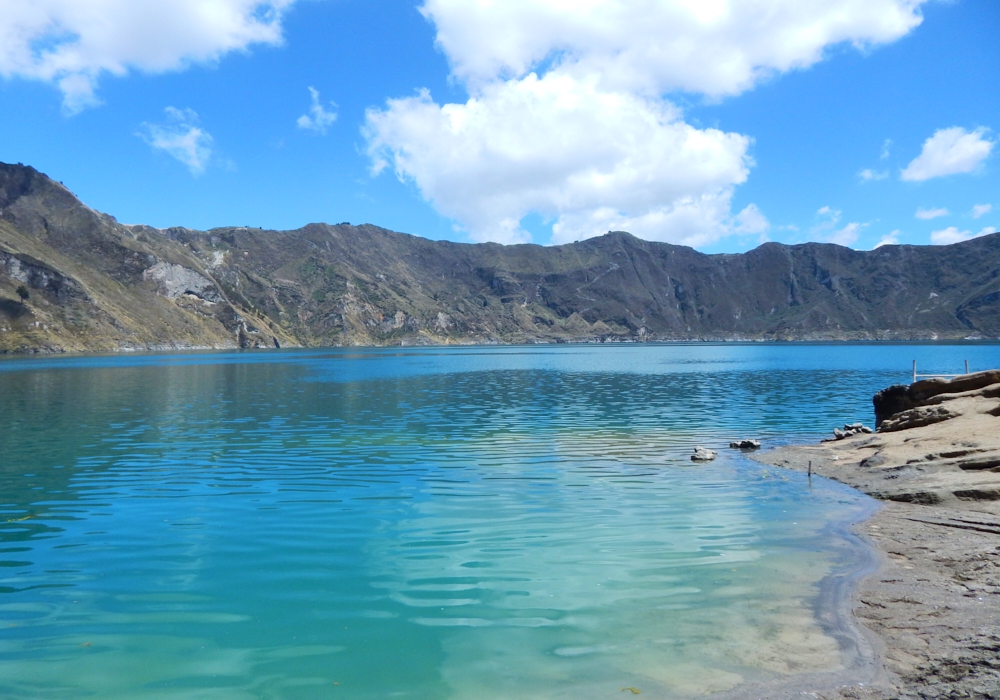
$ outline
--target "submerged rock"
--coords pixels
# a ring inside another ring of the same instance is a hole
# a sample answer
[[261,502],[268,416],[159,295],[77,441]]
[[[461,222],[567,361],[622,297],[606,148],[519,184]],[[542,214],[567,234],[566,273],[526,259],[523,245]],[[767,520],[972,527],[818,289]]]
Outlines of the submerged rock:
[[705,462],[714,460],[717,456],[717,452],[700,446],[697,446],[691,456],[690,460],[697,462]]
[[760,441],[753,439],[744,439],[730,442],[730,448],[745,450],[758,450],[761,446]]

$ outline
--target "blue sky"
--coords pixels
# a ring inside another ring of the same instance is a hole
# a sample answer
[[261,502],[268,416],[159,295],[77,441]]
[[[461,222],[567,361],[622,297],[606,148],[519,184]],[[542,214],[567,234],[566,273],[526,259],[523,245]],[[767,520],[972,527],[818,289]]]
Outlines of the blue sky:
[[472,2],[468,0],[164,0],[148,7],[125,0],[51,0],[41,9],[27,0],[9,0],[0,27],[0,161],[27,163],[63,182],[86,203],[125,222],[204,229],[233,224],[290,230],[314,221],[369,223],[438,240],[560,243],[623,228],[645,238],[690,245],[707,252],[738,252],[768,241],[830,241],[866,249],[881,243],[947,243],[1000,229],[1000,173],[996,130],[1000,128],[1000,4],[992,0],[685,0]]

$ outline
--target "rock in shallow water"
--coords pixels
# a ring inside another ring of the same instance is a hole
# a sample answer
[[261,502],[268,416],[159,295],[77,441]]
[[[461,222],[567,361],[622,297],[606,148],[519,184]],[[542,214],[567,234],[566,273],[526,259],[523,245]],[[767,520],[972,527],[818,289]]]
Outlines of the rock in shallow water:
[[744,439],[730,442],[730,448],[745,450],[755,450],[761,447],[760,441],[753,439]]
[[714,460],[717,456],[717,452],[700,446],[697,446],[691,456],[691,460],[697,462],[705,462]]

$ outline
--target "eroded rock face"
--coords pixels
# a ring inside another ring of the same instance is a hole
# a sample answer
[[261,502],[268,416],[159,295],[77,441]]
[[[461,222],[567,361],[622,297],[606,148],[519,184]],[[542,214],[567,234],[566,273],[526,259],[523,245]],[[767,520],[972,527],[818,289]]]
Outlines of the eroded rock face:
[[83,298],[87,295],[76,281],[42,262],[25,255],[17,255],[0,250],[0,269],[16,281],[26,284],[29,288],[48,291],[55,299],[62,301],[72,298]]
[[883,421],[878,432],[889,432],[925,426],[944,421],[962,414],[943,405],[920,406],[900,412]]
[[173,299],[188,294],[216,304],[224,299],[211,280],[193,270],[180,265],[160,261],[143,272],[143,279],[157,284],[157,291],[163,296]]
[[[902,427],[892,427],[888,430],[897,430],[929,424],[952,417],[940,412],[924,411],[914,413],[907,413],[920,407],[942,403],[952,398],[967,395],[989,395],[990,387],[1000,384],[1000,370],[990,370],[961,376],[951,379],[935,378],[919,381],[909,385],[894,385],[880,391],[873,398],[873,402],[876,420],[876,429],[882,431],[884,422],[906,411],[908,417],[894,422],[892,426],[906,425]],[[995,393],[1000,396],[1000,385]]]

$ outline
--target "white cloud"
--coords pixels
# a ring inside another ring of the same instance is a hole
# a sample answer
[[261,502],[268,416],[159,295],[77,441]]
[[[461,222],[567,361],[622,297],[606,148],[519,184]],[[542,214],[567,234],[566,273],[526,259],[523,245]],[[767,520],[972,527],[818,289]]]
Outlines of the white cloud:
[[[884,170],[878,171],[868,168],[859,171],[858,176],[862,183],[887,179],[889,176],[889,170]],[[887,138],[883,143],[880,152],[879,159],[884,160],[888,158],[893,141]]]
[[0,18],[0,76],[40,80],[57,85],[63,94],[63,107],[66,112],[74,113],[100,102],[95,94],[99,79],[104,73],[122,77],[132,70],[154,73],[183,69],[191,63],[212,61],[231,51],[244,49],[254,43],[276,44],[281,42],[281,22],[283,11],[295,0],[159,0],[155,2],[138,2],[134,0],[104,0],[85,2],[78,0],[4,0]]
[[530,240],[520,225],[521,218],[533,210],[553,220],[553,242],[566,242],[620,228],[648,238],[700,245],[726,234],[731,226],[747,226],[752,216],[748,213],[741,222],[729,223],[729,204],[734,186],[745,181],[751,161],[747,154],[749,138],[713,129],[699,130],[681,121],[679,109],[662,100],[625,93],[600,92],[594,80],[578,81],[566,75],[549,74],[540,78],[532,74],[523,79],[494,83],[464,104],[436,105],[425,90],[415,97],[389,101],[386,111],[369,110],[365,130],[376,171],[391,165],[400,178],[411,179],[439,211],[461,223],[475,240],[514,242]]
[[742,210],[733,219],[732,229],[734,233],[743,234],[765,234],[771,227],[770,223],[767,219],[755,204],[750,204]]
[[334,111],[327,111],[321,103],[319,97],[319,92],[314,88],[310,86],[308,89],[311,96],[311,105],[307,114],[302,115],[297,119],[296,123],[299,128],[314,131],[321,134],[325,134],[328,127],[335,123],[337,119],[336,104],[332,100],[329,104],[334,108]]
[[949,211],[944,208],[927,209],[920,206],[915,213],[915,217],[922,220],[929,220],[940,217],[949,215]]
[[858,177],[862,182],[866,182],[876,180],[882,180],[887,179],[889,174],[888,171],[874,171],[871,169],[864,169],[858,173]]
[[974,234],[970,231],[959,231],[956,227],[952,226],[942,230],[932,232],[930,236],[931,243],[937,245],[946,245],[973,239],[995,232],[991,227],[984,228],[978,233]]
[[881,238],[874,248],[878,248],[887,245],[895,245],[899,243],[899,237],[901,234],[901,230],[894,230]]
[[166,121],[159,124],[143,123],[139,134],[153,149],[165,152],[188,167],[193,175],[202,174],[211,159],[213,142],[212,136],[197,126],[198,116],[192,109],[179,110],[173,107],[166,107]]
[[892,139],[887,138],[884,142],[880,152],[879,160],[884,160],[888,158],[890,154],[893,141]]
[[919,0],[578,0],[507,0],[503,2],[425,0],[421,11],[437,28],[437,42],[450,62],[453,76],[469,90],[467,103],[437,105],[426,90],[414,97],[389,100],[384,109],[368,111],[364,130],[375,173],[390,167],[402,179],[413,182],[433,205],[476,239],[510,242],[531,240],[519,221],[533,211],[553,222],[553,242],[564,242],[622,228],[647,238],[702,246],[724,236],[765,228],[766,217],[755,208],[733,215],[730,204],[734,188],[746,180],[752,161],[748,154],[751,140],[745,135],[692,127],[663,95],[677,89],[714,97],[737,94],[780,72],[807,67],[822,59],[828,46],[848,42],[863,48],[897,39],[920,23]]
[[449,59],[456,78],[474,87],[501,78],[517,78],[548,64],[574,76],[601,75],[601,90],[652,91],[682,90],[714,96],[735,95],[780,72],[809,67],[822,59],[827,47],[846,42],[862,48],[897,40],[921,23],[920,0],[582,0],[505,0],[501,2],[470,2],[466,0],[425,0],[421,12],[437,26],[437,42]]
[[988,213],[992,210],[992,204],[979,204],[973,206],[971,214],[972,218],[977,219],[984,215]]
[[834,209],[829,206],[824,206],[816,211],[816,216],[824,220],[811,229],[814,233],[834,228],[841,218],[842,212]]
[[982,127],[970,132],[959,126],[938,130],[924,142],[921,154],[910,163],[901,173],[900,178],[905,181],[923,181],[936,177],[972,172],[989,156],[995,143],[985,137],[988,130]]
[[829,234],[826,239],[828,242],[843,246],[852,246],[858,239],[861,231],[867,224],[855,222],[850,222],[842,228],[834,231]]
[[816,211],[817,217],[822,220],[810,229],[811,236],[817,240],[844,246],[851,246],[858,240],[861,230],[866,227],[868,223],[851,222],[839,229],[837,228],[842,216],[842,211],[825,206]]

